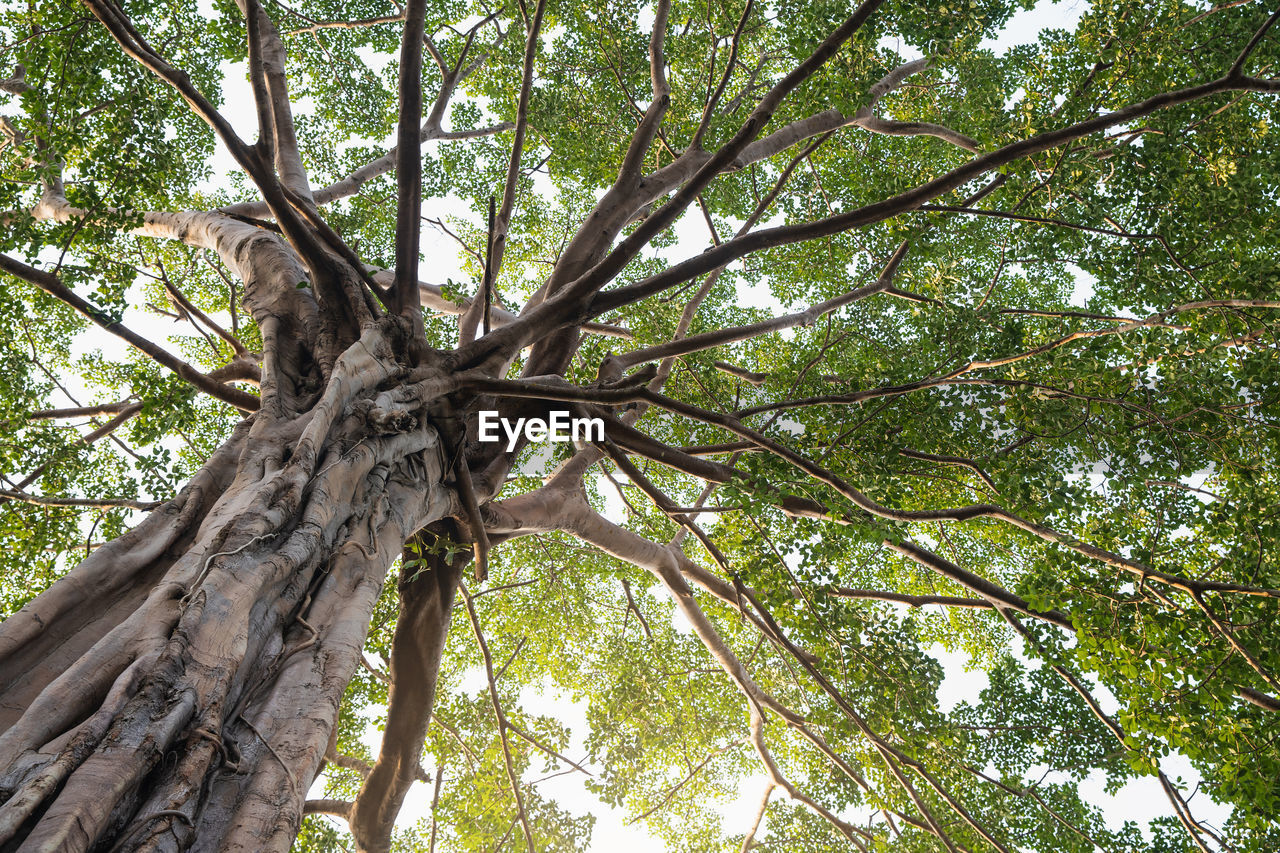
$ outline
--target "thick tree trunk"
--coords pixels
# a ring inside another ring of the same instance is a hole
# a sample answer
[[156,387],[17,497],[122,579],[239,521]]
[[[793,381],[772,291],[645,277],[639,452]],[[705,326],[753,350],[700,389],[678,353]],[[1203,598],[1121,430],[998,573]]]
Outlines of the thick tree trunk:
[[[321,766],[345,687],[352,676],[382,581],[406,539],[425,524],[457,512],[445,481],[448,457],[420,397],[376,391],[397,369],[375,328],[336,364],[324,395],[306,414],[279,419],[261,411],[239,428],[185,489],[126,535],[101,548],[0,628],[0,850],[287,850],[297,833],[306,790]],[[441,595],[451,603],[454,575],[440,579]]]

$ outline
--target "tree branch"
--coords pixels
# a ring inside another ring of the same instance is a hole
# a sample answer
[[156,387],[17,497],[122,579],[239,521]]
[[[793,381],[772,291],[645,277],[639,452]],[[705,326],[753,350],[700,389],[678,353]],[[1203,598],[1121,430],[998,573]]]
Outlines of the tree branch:
[[[1051,660],[1043,646],[1035,636],[1017,617],[1003,609],[998,609],[1002,616],[1027,642],[1028,646],[1034,649],[1042,660],[1084,701],[1094,715],[1112,734],[1126,751],[1138,751],[1128,739],[1120,724],[1104,711],[1089,689],[1067,668]],[[1174,807],[1177,816],[1191,838],[1203,853],[1212,853],[1200,835],[1208,832],[1191,814],[1185,801],[1163,772],[1159,770],[1157,762],[1157,774],[1166,795]]]
[[282,186],[309,203],[313,204],[309,182],[297,141],[286,74],[287,55],[275,25],[257,0],[236,0],[250,25],[249,30],[251,37],[256,33],[258,42],[257,51],[264,90],[268,98],[268,107],[272,123],[273,157]]
[[405,23],[399,62],[399,106],[396,155],[397,209],[395,232],[395,276],[392,312],[412,324],[414,337],[421,336],[422,328],[419,318],[421,309],[418,285],[418,268],[421,232],[422,157],[419,141],[423,103],[421,82],[423,42],[425,35],[425,0],[408,0],[405,10]]
[[347,801],[330,799],[319,799],[315,800],[305,800],[303,807],[303,814],[321,814],[333,816],[348,820],[353,804]]
[[507,732],[510,725],[507,719],[499,698],[494,673],[491,653],[483,635],[472,597],[467,590],[465,584],[460,583],[459,586],[478,645],[481,650],[488,682],[489,694],[494,712],[502,748],[507,777],[516,802],[518,817],[524,835],[528,850],[533,851],[537,849],[517,776],[514,769],[513,759]]
[[[581,538],[606,552],[650,571],[667,587],[677,605],[713,657],[752,703],[769,708],[800,733],[864,790],[870,790],[870,785],[819,736],[806,725],[804,718],[789,709],[759,687],[724,641],[693,598],[692,591],[681,575],[679,564],[687,560],[677,548],[659,546],[609,522],[580,500],[566,510],[570,529]],[[924,821],[911,820],[914,825],[934,834],[954,853],[958,852],[948,836],[898,766],[904,760],[921,773],[961,816],[972,823],[972,819],[922,766],[908,759],[873,732],[814,666],[808,657],[779,635],[777,639],[785,645],[859,726],[859,730],[873,742],[892,773],[924,816]],[[1000,850],[1005,849],[979,829]]]
[[144,501],[122,498],[60,498],[34,495],[21,491],[0,488],[0,498],[37,505],[55,507],[73,507],[102,509],[123,508],[149,511],[162,505],[164,501]]
[[930,454],[907,448],[903,448],[898,451],[900,455],[908,458],[962,467],[974,472],[992,493],[999,495],[999,490],[981,466],[972,460],[957,456]]
[[[592,295],[584,319],[639,301],[746,255],[768,248],[814,239],[873,224],[915,209],[1001,166],[1097,132],[1170,107],[1230,91],[1268,91],[1279,86],[1262,85],[1265,81],[1220,78],[1210,82],[1169,92],[1059,130],[1042,133],[981,156],[933,180],[885,200],[844,213],[806,223],[779,226],[736,238],[636,283]],[[544,306],[546,316],[527,315],[527,323],[570,322],[575,306],[571,297],[584,298],[612,279],[613,268],[603,264],[575,282],[561,303]]]
[[875,114],[874,109],[881,98],[897,89],[911,76],[929,68],[929,60],[922,58],[902,65],[884,77],[869,90],[870,98],[868,105],[859,109],[848,124],[879,134],[908,136],[919,135],[934,136],[971,152],[978,152],[980,148],[975,140],[941,125],[929,123],[888,120]]
[[132,401],[126,400],[119,402],[77,407],[37,410],[25,415],[26,420],[59,419],[65,419],[83,417],[91,417],[106,414],[117,414],[132,405]]
[[572,767],[576,770],[588,776],[595,776],[589,770],[546,745],[539,739],[512,722],[508,719],[506,724],[508,728],[518,736],[549,756]]
[[802,311],[751,324],[694,335],[667,343],[614,356],[614,360],[623,370],[648,361],[687,354],[761,336],[793,327],[811,325],[819,318],[842,307],[881,292],[891,286],[894,274],[906,254],[908,243],[904,242],[898,248],[883,269],[879,277],[873,282],[812,306]]
[[522,75],[518,98],[514,134],[502,199],[491,234],[491,265],[488,277],[491,286],[495,286],[502,266],[510,223],[514,207],[524,143],[528,127],[528,110],[546,0],[537,0],[524,55]]
[[[593,312],[596,305],[587,303],[593,293],[613,278],[658,234],[674,222],[714,178],[720,174],[755,137],[768,122],[783,99],[824,65],[848,39],[858,31],[884,0],[866,0],[804,60],[772,87],[737,133],[687,180],[671,200],[645,219],[629,236],[576,278],[547,288],[543,302],[521,315],[523,320],[460,350],[460,364],[471,366],[490,360],[505,362],[523,347],[523,338],[532,334],[535,325],[539,334],[589,318],[582,315],[583,305]],[[628,167],[626,162],[613,189],[634,188],[622,181]],[[626,156],[634,161],[639,138],[638,131]],[[699,270],[705,273],[722,264],[716,263]],[[537,369],[546,367],[538,360]]]
[[1243,79],[1244,67],[1248,59],[1260,43],[1270,29],[1280,17],[1280,9],[1276,9],[1255,33],[1237,57],[1228,71],[1226,76],[1230,78]]
[[0,255],[0,269],[35,286],[49,295],[69,305],[79,313],[105,330],[127,342],[201,391],[235,406],[243,411],[255,411],[259,406],[259,398],[214,379],[174,356],[150,340],[129,329],[97,309],[70,289],[55,275],[29,266],[6,255]]
[[745,835],[739,853],[748,853],[754,843],[754,839],[766,812],[772,792],[777,784],[771,781],[766,786],[759,807],[749,830]]
[[1051,623],[1070,631],[1075,630],[1070,617],[1058,611],[1043,612],[1032,609],[1026,601],[998,584],[970,572],[911,541],[896,542],[886,538],[882,544],[889,549],[905,556],[940,575],[973,591],[997,609],[1011,609]]
[[710,121],[737,66],[737,59],[740,47],[741,38],[754,7],[753,0],[747,0],[729,42],[729,54],[726,61],[725,69],[715,90],[707,100],[699,123],[691,139],[689,147],[693,149],[700,149],[704,135],[709,126]]
[[1138,577],[1155,580],[1186,593],[1225,592],[1280,599],[1280,590],[1241,584],[1194,580],[1156,570],[1140,562],[1086,543],[1046,526],[1019,516],[997,505],[979,504],[935,510],[895,510],[878,503],[832,472],[761,433],[745,426],[734,417],[705,409],[652,392],[645,388],[591,391],[572,387],[555,387],[534,383],[476,378],[465,381],[474,388],[499,395],[570,401],[619,402],[643,400],[679,415],[720,427],[769,451],[820,482],[824,483],[873,516],[896,521],[965,521],[983,518],[998,520],[1045,540]]
[[[756,706],[752,705],[750,709],[751,716],[750,729],[752,743],[766,771],[771,783],[761,808],[761,816],[773,786],[781,787],[789,797],[805,806],[832,825],[844,838],[864,853],[868,853],[869,848],[860,841],[858,836],[863,835],[870,841],[874,836],[841,819],[803,792],[786,778],[766,745],[764,738],[764,716]],[[745,840],[743,850],[747,849]]]
[[209,317],[189,300],[184,293],[169,280],[166,275],[162,279],[166,291],[182,311],[199,322],[230,345],[237,355],[246,355],[249,351],[238,338]]
[[659,132],[662,120],[670,104],[670,88],[665,75],[664,41],[670,6],[669,0],[658,0],[656,7],[649,48],[653,100],[643,116],[631,139],[619,170],[616,186],[631,188],[640,179],[642,165],[647,151]]
[[995,605],[983,598],[965,598],[936,595],[913,595],[877,590],[836,587],[829,590],[828,594],[838,597],[862,600],[872,600],[905,604],[914,608],[931,605],[975,609],[994,609]]
[[[404,21],[404,12],[398,14],[350,21],[311,21],[309,26],[288,30],[284,34],[288,36],[292,36],[315,33],[325,29],[354,29],[388,23],[396,23]],[[309,20],[295,11],[290,8],[289,12]]]
[[383,853],[389,849],[394,822],[413,782],[426,780],[419,764],[435,698],[438,674],[463,561],[422,548],[422,536],[456,536],[454,525],[440,523],[415,535],[416,546],[403,549],[399,580],[400,606],[392,641],[386,723],[377,761],[368,771],[350,812],[351,831],[364,852]]
[[[199,117],[212,127],[238,164],[253,180],[285,234],[311,272],[311,284],[334,324],[348,340],[358,339],[362,324],[372,319],[364,294],[333,264],[330,250],[341,252],[340,248],[325,245],[322,232],[299,217],[310,213],[311,206],[305,198],[279,182],[256,151],[241,140],[229,123],[195,87],[187,74],[175,68],[154,51],[134,28],[124,12],[111,0],[82,0],[127,54],[175,89]],[[301,199],[304,206],[298,208],[290,198]],[[357,266],[353,274],[360,275],[363,267]]]

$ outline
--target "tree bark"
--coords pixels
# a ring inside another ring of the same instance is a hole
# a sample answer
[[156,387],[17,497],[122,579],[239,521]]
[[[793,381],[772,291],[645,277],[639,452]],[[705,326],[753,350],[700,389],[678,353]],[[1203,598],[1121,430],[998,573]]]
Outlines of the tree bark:
[[433,705],[436,683],[459,579],[467,560],[461,555],[451,555],[446,551],[424,551],[439,540],[458,541],[457,525],[447,522],[433,525],[416,536],[414,545],[405,549],[399,575],[400,608],[392,643],[387,720],[380,753],[350,811],[348,821],[359,850],[369,853],[389,852],[393,825],[411,785],[420,778],[419,764]]
[[[319,771],[345,686],[354,672],[381,583],[407,537],[428,523],[456,512],[451,490],[443,484],[448,459],[422,398],[378,392],[378,382],[401,373],[379,328],[371,327],[358,345],[337,361],[324,395],[307,413],[275,419],[261,411],[245,422],[180,495],[152,513],[130,533],[103,547],[0,627],[0,845],[5,849],[104,849],[287,850],[298,831],[307,786]],[[443,638],[456,569],[407,586],[413,608],[418,589],[437,588],[420,625]]]

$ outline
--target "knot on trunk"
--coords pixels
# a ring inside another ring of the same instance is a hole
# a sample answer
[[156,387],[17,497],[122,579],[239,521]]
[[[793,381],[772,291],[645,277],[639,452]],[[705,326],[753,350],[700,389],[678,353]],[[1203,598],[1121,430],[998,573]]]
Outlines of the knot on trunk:
[[375,434],[383,435],[410,432],[418,427],[418,418],[405,408],[395,406],[383,407],[370,400],[366,400],[356,403],[357,408],[362,411],[367,424]]

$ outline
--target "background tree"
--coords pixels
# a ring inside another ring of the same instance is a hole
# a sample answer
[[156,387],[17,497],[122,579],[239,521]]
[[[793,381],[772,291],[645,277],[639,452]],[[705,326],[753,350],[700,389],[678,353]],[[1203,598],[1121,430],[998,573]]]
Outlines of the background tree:
[[[1070,32],[997,55],[982,45],[1016,10],[1010,2],[560,2],[130,4],[34,2],[0,11],[7,68],[2,232],[4,625],[0,628],[0,847],[6,850],[287,850],[302,829],[301,849],[580,850],[592,828],[538,788],[540,770],[588,773],[590,788],[680,850],[1275,850],[1280,837],[1277,409],[1276,16],[1256,3],[1096,2]],[[606,440],[583,445],[478,442],[480,409],[517,419],[562,410],[606,420]],[[1091,772],[1113,785],[1152,776],[1168,799],[1168,817],[1110,827],[1078,785]],[[258,135],[247,143],[218,110],[224,60],[246,61]],[[938,643],[987,672],[979,700],[941,708]],[[423,223],[457,238],[469,280],[436,284],[420,265]],[[565,724],[528,709],[533,690],[559,692],[585,708],[587,759],[573,760]],[[761,770],[771,783],[755,819],[724,827],[710,804]],[[1224,826],[1199,819],[1190,785],[1163,772],[1175,750],[1200,771],[1199,791],[1234,807]],[[416,780],[431,785],[432,817],[393,837],[395,815]],[[166,342],[143,326],[143,305],[189,326]],[[209,184],[216,137],[239,171]],[[132,345],[124,359],[101,354],[105,333]],[[376,755],[360,741],[372,721],[385,731]],[[433,223],[448,196],[467,213]],[[345,818],[347,835],[305,812]],[[305,799],[323,771],[327,798]]]

